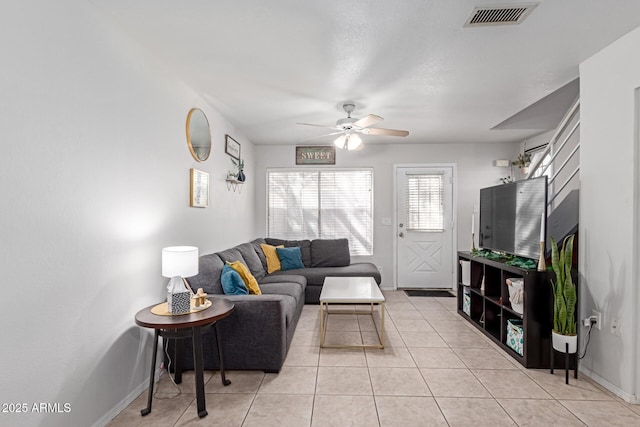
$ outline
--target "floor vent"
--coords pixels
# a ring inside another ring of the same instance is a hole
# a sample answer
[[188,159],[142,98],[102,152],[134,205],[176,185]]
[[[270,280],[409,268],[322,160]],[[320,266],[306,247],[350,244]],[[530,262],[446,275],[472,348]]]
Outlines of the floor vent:
[[489,7],[476,7],[472,12],[464,26],[469,27],[507,25],[514,25],[519,24],[534,10],[538,3],[526,3],[528,4],[509,5]]

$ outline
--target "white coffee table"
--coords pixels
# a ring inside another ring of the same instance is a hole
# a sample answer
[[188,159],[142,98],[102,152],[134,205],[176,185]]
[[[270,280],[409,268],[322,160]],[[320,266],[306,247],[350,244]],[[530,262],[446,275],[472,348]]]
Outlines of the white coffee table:
[[[373,278],[369,277],[326,277],[324,281],[320,297],[320,347],[325,348],[349,348],[354,347],[363,348],[384,348],[384,305],[385,299],[377,284]],[[354,345],[329,345],[325,344],[325,340],[327,324],[329,314],[370,314],[373,319],[374,305],[379,306],[381,322],[381,329],[376,328],[380,344],[376,345],[352,344]],[[343,311],[331,312],[329,309],[329,304],[366,304],[370,305],[370,311]]]

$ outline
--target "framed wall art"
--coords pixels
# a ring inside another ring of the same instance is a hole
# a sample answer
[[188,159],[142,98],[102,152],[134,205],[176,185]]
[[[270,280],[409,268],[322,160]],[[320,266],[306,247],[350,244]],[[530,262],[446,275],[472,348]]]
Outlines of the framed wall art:
[[190,171],[190,207],[207,207],[209,203],[209,174],[205,172],[192,168]]
[[335,146],[296,146],[296,165],[319,165],[317,164],[335,165],[336,159],[336,153]]
[[240,151],[241,147],[239,143],[230,136],[229,135],[225,135],[225,152],[230,156],[236,159],[236,160],[240,160]]

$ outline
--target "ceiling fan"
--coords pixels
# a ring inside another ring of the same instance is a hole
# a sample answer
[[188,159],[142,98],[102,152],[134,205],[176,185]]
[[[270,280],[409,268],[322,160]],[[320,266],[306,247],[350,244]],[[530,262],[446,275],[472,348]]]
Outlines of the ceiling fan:
[[355,104],[351,103],[344,103],[343,108],[347,115],[347,117],[338,120],[335,126],[329,126],[306,123],[296,123],[302,125],[320,127],[332,129],[337,131],[309,138],[310,139],[333,135],[340,135],[333,142],[338,148],[350,150],[359,150],[363,148],[362,140],[358,134],[396,136],[405,137],[410,133],[404,130],[400,130],[379,128],[372,128],[371,126],[383,120],[380,116],[370,114],[360,119],[351,117],[351,114],[355,108]]

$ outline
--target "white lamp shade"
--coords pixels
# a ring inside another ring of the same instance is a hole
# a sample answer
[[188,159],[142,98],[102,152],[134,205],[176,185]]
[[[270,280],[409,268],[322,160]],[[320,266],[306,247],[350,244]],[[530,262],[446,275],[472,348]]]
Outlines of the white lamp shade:
[[173,277],[177,276],[184,277],[190,277],[198,274],[198,264],[199,256],[197,247],[187,246],[176,246],[172,247],[167,247],[162,249],[162,275],[165,277]]
[[342,149],[343,149],[345,144],[346,137],[343,133],[343,135],[341,135],[334,140],[334,145],[339,148]]

